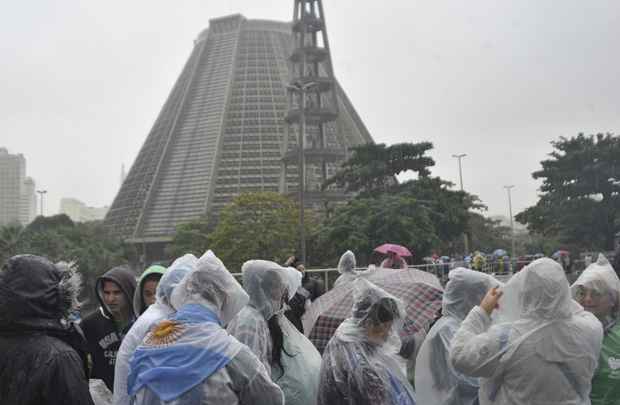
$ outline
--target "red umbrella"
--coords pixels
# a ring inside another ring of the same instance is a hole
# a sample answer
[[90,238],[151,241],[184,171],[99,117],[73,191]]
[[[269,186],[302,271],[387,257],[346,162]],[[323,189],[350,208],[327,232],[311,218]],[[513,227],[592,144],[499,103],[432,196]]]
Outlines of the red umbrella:
[[411,257],[412,254],[406,247],[395,244],[387,243],[382,245],[375,248],[374,251],[384,254],[391,252],[395,253],[402,257]]
[[[401,337],[413,336],[416,332],[426,328],[435,317],[441,305],[443,291],[436,276],[428,273],[413,269],[405,270],[389,270],[378,268],[374,268],[360,274],[359,277],[364,277],[376,285],[403,301],[406,314]],[[304,330],[309,338],[321,353],[340,324],[351,315],[353,304],[353,288],[352,281],[339,285],[314,301],[304,316]]]

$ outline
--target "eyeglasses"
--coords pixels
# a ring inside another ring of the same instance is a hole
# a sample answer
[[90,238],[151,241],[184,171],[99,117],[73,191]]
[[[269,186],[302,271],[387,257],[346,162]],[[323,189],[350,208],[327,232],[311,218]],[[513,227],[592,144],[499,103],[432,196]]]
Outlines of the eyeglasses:
[[595,289],[588,288],[583,286],[577,286],[575,293],[575,299],[578,301],[582,301],[588,297],[593,301],[597,301],[601,299],[604,295],[604,293],[599,291]]

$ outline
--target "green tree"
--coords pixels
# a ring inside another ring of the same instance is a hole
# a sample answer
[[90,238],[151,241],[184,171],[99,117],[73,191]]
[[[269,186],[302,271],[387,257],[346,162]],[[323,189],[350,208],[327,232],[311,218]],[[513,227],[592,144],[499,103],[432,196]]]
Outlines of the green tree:
[[26,253],[44,256],[54,262],[62,261],[75,262],[83,280],[82,298],[89,301],[89,305],[93,305],[96,300],[94,296],[94,286],[96,278],[106,271],[115,266],[135,260],[133,252],[118,239],[109,235],[101,221],[97,221],[82,223],[74,223],[65,215],[59,215],[48,217],[38,217],[29,225],[25,228],[17,227],[5,227],[0,229],[0,237],[2,245],[0,250],[3,261],[13,255]]
[[352,250],[356,254],[359,264],[370,263],[374,247],[387,242],[404,245],[414,250],[415,257],[420,258],[426,256],[439,241],[432,222],[430,210],[411,196],[403,194],[383,194],[376,197],[357,198],[335,209],[334,214],[324,221],[317,231],[319,252],[321,252],[322,260],[316,260],[325,265],[335,266],[340,255],[347,250]]
[[620,137],[610,134],[601,134],[586,136],[580,133],[577,137],[568,138],[562,137],[557,141],[551,142],[554,150],[549,154],[550,158],[541,162],[542,169],[531,174],[534,179],[542,179],[541,194],[538,203],[518,214],[515,218],[523,224],[527,224],[530,231],[549,237],[557,237],[560,242],[588,249],[613,250],[614,236],[620,229]]
[[352,156],[343,164],[341,169],[323,185],[324,189],[333,184],[350,192],[362,192],[373,193],[386,191],[396,184],[395,176],[401,172],[412,171],[422,176],[430,175],[429,168],[435,164],[434,160],[425,154],[434,146],[429,142],[421,142],[419,143],[401,143],[388,146],[384,144],[376,144],[370,143],[354,147]]
[[191,253],[199,257],[201,255],[206,251],[209,245],[208,236],[211,230],[211,227],[209,222],[207,216],[203,216],[191,222],[181,224],[176,227],[176,232],[173,241],[167,249],[167,255],[170,257],[179,257],[187,253]]
[[24,230],[22,226],[18,224],[11,224],[0,228],[0,266],[7,259],[21,252],[25,244],[24,235]]
[[298,242],[298,210],[295,203],[286,197],[277,193],[269,192],[258,192],[241,194],[222,210],[217,225],[208,238],[208,245],[222,260],[231,272],[238,272],[245,261],[252,259],[264,259],[282,262],[296,249]]
[[508,251],[511,244],[511,228],[501,225],[501,221],[492,219],[475,212],[470,212],[468,222],[468,235],[470,242],[471,251],[479,251],[491,253],[496,249],[502,248]]
[[446,252],[462,252],[462,248],[457,248],[462,243],[462,233],[469,231],[469,220],[471,216],[471,210],[485,210],[486,208],[477,197],[462,191],[452,189],[453,184],[438,177],[420,177],[419,179],[407,181],[394,187],[393,192],[409,195],[414,198],[427,209],[431,220],[435,228],[436,234],[440,242],[437,247]]

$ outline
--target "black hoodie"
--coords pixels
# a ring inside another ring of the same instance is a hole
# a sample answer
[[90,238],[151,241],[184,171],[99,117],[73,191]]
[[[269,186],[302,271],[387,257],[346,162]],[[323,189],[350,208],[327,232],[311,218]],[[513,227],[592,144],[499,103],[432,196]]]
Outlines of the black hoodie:
[[[132,299],[136,288],[136,280],[132,271],[126,266],[119,266],[110,270],[98,279],[96,283],[96,294],[101,306],[98,310],[89,315],[82,321],[81,325],[88,343],[88,348],[92,361],[92,369],[89,378],[98,378],[103,380],[108,388],[112,391],[114,383],[114,371],[117,352],[124,336],[135,319],[133,311]],[[103,281],[111,281],[118,285],[124,294],[129,313],[129,324],[120,329],[103,299]]]
[[21,405],[92,404],[85,367],[85,343],[78,329],[66,321],[62,321],[73,308],[79,287],[72,280],[73,274],[41,257],[29,255],[21,255],[10,258],[0,274],[0,403]]

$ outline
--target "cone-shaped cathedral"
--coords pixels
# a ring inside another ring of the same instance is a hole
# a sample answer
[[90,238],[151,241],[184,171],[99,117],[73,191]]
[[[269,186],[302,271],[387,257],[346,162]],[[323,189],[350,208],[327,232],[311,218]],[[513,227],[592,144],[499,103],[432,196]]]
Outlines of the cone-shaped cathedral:
[[[105,223],[112,232],[131,242],[144,244],[170,241],[178,224],[191,221],[204,215],[213,215],[240,193],[257,191],[295,192],[299,180],[295,161],[288,156],[295,150],[298,121],[287,88],[293,82],[311,74],[307,69],[317,68],[316,103],[324,102],[324,112],[334,111],[337,115],[322,115],[320,107],[309,115],[318,118],[321,125],[307,130],[308,147],[317,149],[316,153],[308,152],[309,165],[316,163],[315,169],[306,171],[306,187],[316,189],[325,175],[334,170],[351,146],[373,141],[369,133],[342,89],[333,78],[327,43],[320,47],[316,44],[300,49],[300,28],[309,32],[304,38],[316,39],[316,33],[324,33],[324,19],[305,18],[300,13],[294,24],[262,20],[248,20],[239,14],[211,20],[208,28],[197,38],[192,52],[129,172],[105,219]],[[317,61],[329,60],[329,65],[306,63],[300,72],[302,59],[308,61],[315,56]],[[317,158],[322,152],[328,158]],[[327,59],[320,55],[327,51]],[[311,0],[298,3],[316,3]]]

